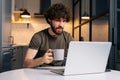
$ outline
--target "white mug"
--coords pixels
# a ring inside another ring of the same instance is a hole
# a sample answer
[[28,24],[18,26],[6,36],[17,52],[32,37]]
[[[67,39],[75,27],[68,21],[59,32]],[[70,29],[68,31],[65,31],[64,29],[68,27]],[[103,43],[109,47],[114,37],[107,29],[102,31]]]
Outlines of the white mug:
[[53,53],[54,60],[64,60],[64,49],[55,49],[54,48]]

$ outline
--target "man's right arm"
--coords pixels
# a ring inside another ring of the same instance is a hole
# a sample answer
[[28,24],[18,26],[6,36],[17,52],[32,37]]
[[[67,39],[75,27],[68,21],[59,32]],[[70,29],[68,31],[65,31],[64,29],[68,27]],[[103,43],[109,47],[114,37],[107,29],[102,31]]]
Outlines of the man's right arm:
[[47,64],[52,62],[53,60],[52,54],[52,50],[50,49],[47,51],[46,52],[43,57],[41,57],[34,59],[34,58],[36,55],[38,51],[38,50],[28,48],[27,52],[25,57],[23,66],[26,67],[36,67],[45,63]]

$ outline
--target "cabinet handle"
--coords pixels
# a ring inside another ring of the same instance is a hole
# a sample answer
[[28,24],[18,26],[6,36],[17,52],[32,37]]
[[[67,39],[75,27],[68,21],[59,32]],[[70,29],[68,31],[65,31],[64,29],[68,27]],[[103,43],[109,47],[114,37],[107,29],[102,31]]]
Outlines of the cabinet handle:
[[11,61],[16,61],[15,57],[14,59],[11,59]]
[[114,28],[112,28],[112,46],[116,45],[114,43]]

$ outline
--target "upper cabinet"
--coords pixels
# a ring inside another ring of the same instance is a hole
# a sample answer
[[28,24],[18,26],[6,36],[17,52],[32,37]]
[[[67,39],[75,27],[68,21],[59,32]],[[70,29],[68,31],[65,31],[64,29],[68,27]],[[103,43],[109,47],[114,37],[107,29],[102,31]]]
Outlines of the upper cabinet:
[[14,0],[14,4],[13,8],[14,6],[14,11],[20,11],[22,9],[27,9],[28,11],[28,13],[29,11],[31,15],[34,15],[34,13],[39,13],[40,11],[39,12],[40,4],[40,0],[33,0],[35,1],[31,0]]
[[35,1],[31,0],[14,0],[14,4],[13,8],[14,6],[14,11],[20,11],[22,9],[26,9],[30,12],[31,16],[35,16],[33,15],[37,13],[38,14],[43,14],[47,8],[51,5],[51,0],[33,0]]
[[26,10],[30,13],[31,17],[35,17],[33,16],[37,17],[36,16],[38,17],[38,15],[43,15],[43,14],[46,10],[51,4],[51,0],[33,0],[35,1],[31,0],[12,0],[12,6],[13,4],[12,8],[13,6],[12,10],[13,16],[12,14],[13,19],[12,17],[14,23],[15,22],[24,22],[18,19],[20,19],[20,14],[21,14],[23,9],[28,9]]
[[42,15],[42,18],[44,13],[48,7],[55,3],[63,3],[68,6],[72,8],[72,4],[71,6],[72,2],[72,0],[12,0],[12,14],[13,12],[12,17],[12,21],[15,22],[23,22],[19,20],[19,21],[17,20],[21,17],[20,16],[21,11],[19,10],[24,9],[28,9],[26,10],[30,13],[31,17],[41,17]]

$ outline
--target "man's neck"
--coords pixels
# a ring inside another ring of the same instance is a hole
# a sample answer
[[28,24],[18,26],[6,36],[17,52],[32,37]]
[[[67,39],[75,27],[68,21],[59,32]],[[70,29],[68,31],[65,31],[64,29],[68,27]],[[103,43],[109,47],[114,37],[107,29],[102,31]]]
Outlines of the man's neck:
[[52,31],[51,27],[49,28],[48,29],[48,33],[52,36],[58,36]]

